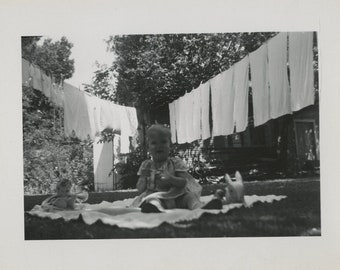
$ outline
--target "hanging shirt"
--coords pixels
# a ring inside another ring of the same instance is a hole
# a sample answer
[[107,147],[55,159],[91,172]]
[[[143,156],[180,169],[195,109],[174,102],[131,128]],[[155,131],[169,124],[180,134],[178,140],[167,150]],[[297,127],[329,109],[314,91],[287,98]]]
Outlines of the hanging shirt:
[[175,100],[168,105],[169,107],[169,117],[170,121],[171,139],[172,143],[176,143],[177,142],[176,135],[176,122],[175,109],[176,111],[175,104]]
[[193,103],[192,118],[192,141],[198,140],[201,139],[201,133],[202,135],[201,126],[201,92],[199,87],[191,92],[192,94]]
[[308,32],[300,33],[293,32],[289,34],[289,63],[290,73],[291,95],[291,102],[292,110],[297,111],[301,109],[314,103],[314,88],[313,83],[314,83],[313,60],[313,32]]
[[212,136],[228,135],[233,133],[233,129],[234,125],[233,123],[234,115],[233,117],[234,109],[234,94],[233,81],[234,65],[231,68],[217,75],[217,76],[210,80],[211,90],[211,95],[212,117],[213,123],[212,132]]
[[73,131],[77,137],[82,140],[86,140],[91,133],[91,126],[89,118],[88,109],[87,104],[85,98],[85,93],[82,91],[64,82],[64,93],[65,97],[64,102],[64,131],[66,136],[73,136]]
[[210,114],[210,85],[209,81],[205,83],[201,85],[200,85],[199,89],[201,98],[201,110],[200,114],[201,122],[201,135],[203,140],[204,140],[211,137],[209,114]]
[[247,56],[240,61],[234,65],[234,74],[233,85],[235,94],[234,105],[234,122],[236,126],[236,132],[241,132],[245,130],[247,126],[248,122],[248,104],[249,82],[249,57]]
[[287,33],[280,33],[268,42],[269,77],[270,95],[270,114],[271,118],[277,118],[281,116],[286,114],[291,113],[290,97],[289,88],[287,69]]
[[270,106],[269,85],[268,62],[268,49],[267,44],[263,44],[260,48],[253,52],[249,56],[250,64],[251,80],[252,88],[253,110],[254,122],[254,126],[259,126],[270,120]]

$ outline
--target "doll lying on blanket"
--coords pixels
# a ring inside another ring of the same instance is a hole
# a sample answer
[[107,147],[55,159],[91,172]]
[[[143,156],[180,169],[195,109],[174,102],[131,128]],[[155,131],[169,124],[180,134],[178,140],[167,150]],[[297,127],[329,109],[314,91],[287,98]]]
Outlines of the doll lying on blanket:
[[66,179],[61,179],[63,180],[59,181],[56,187],[56,194],[50,197],[43,201],[41,205],[44,210],[57,209],[75,209],[75,204],[77,203],[86,201],[88,197],[88,193],[86,191],[82,191],[77,193],[73,193],[71,192],[72,184],[70,180]]
[[[132,207],[140,207],[142,212],[149,213],[161,212],[165,209],[170,209],[179,208],[192,210],[197,208],[210,209],[221,209],[223,203],[239,202],[243,201],[243,184],[236,190],[240,190],[235,193],[235,184],[231,182],[230,177],[227,179],[230,187],[226,193],[219,191],[216,197],[205,205],[200,201],[200,197],[202,188],[191,175],[187,172],[188,168],[180,158],[173,157],[169,157],[171,145],[171,134],[169,129],[162,125],[157,124],[151,126],[147,131],[146,135],[147,139],[148,149],[152,159],[146,160],[142,163],[138,172],[139,178],[137,184],[137,188],[140,194],[132,203]],[[242,183],[242,176],[238,174],[238,183]],[[226,200],[222,199],[226,196]]]

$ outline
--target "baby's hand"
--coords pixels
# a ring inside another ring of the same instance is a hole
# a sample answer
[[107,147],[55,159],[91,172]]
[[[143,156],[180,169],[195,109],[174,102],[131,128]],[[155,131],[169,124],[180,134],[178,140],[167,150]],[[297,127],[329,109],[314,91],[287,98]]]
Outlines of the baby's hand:
[[171,187],[171,179],[172,175],[167,172],[161,172],[156,175],[156,179],[158,187],[162,189],[166,189],[170,187]]

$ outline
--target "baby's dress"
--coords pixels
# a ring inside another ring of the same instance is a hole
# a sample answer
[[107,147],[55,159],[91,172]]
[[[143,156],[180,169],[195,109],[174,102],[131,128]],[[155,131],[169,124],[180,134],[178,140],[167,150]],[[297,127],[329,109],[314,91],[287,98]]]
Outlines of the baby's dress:
[[133,207],[139,207],[144,200],[153,198],[158,199],[165,201],[165,205],[167,200],[173,200],[187,193],[192,193],[196,195],[198,201],[201,193],[202,188],[188,172],[186,179],[187,183],[185,187],[171,187],[170,189],[164,190],[158,187],[156,183],[149,178],[154,177],[151,175],[157,171],[166,172],[171,175],[175,175],[176,172],[187,172],[188,168],[180,158],[174,157],[169,157],[160,168],[156,169],[153,160],[145,160],[141,165],[137,174],[140,176],[143,176],[147,178],[147,186],[146,190],[135,199],[132,204]]

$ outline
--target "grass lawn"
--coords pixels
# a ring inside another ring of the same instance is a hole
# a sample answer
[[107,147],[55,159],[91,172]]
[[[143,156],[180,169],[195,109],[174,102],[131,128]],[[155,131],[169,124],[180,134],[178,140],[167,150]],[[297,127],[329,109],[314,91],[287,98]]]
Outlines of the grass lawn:
[[174,224],[165,223],[157,228],[149,229],[127,229],[106,225],[99,221],[92,225],[86,225],[81,219],[67,222],[61,219],[53,220],[31,216],[25,213],[25,240],[60,239],[107,239],[130,238],[171,238],[176,237],[180,238],[193,237],[223,237],[290,236],[312,236],[321,234],[320,226],[320,182],[318,177],[304,179],[254,182],[249,182],[245,183],[246,195],[265,195],[269,194],[282,195],[287,195],[287,198],[281,201],[270,204],[259,203],[250,208],[234,209],[225,214],[203,214],[199,219],[188,222],[181,222]]

